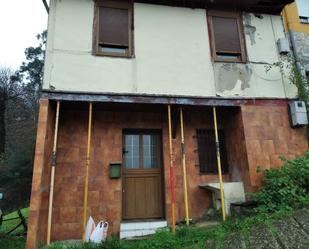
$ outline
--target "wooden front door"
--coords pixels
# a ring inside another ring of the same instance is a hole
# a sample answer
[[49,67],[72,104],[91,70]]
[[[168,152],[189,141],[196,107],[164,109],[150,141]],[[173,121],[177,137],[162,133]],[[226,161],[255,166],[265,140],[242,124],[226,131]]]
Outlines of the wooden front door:
[[124,133],[123,144],[123,210],[123,219],[141,219],[162,218],[163,216],[162,172],[161,137],[160,133],[152,131],[144,132],[128,132]]

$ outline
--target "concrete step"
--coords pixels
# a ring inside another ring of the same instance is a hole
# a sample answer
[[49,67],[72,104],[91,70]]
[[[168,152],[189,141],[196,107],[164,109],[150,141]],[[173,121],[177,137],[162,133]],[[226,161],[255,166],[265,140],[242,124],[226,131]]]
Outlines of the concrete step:
[[124,222],[120,224],[120,239],[137,237],[142,236],[150,235],[155,233],[157,229],[163,228],[167,227],[167,221],[163,220],[158,221],[132,222]]

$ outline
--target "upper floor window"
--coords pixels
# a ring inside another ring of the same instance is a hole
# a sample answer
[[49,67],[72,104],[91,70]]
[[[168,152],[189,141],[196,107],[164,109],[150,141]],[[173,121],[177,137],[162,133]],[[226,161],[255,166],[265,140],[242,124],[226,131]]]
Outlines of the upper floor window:
[[209,10],[208,13],[208,20],[211,46],[212,54],[214,61],[219,62],[246,62],[246,55],[245,42],[243,33],[243,29],[241,13]]
[[113,1],[97,0],[96,3],[94,33],[94,51],[96,55],[101,55],[123,57],[131,57],[133,53],[133,42],[132,5],[131,1]]
[[301,23],[309,23],[309,1],[307,0],[296,0],[296,2],[298,13],[300,20]]

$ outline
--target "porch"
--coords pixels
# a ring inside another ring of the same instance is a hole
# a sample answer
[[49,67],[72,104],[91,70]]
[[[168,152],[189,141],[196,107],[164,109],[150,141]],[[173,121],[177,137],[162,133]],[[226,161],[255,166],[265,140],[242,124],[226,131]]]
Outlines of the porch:
[[[155,219],[165,220],[171,225],[171,210],[169,138],[167,105],[159,104],[100,103],[96,101],[93,105],[91,132],[87,214],[92,216],[96,221],[107,220],[110,225],[109,234],[119,234],[121,225],[130,220],[147,221]],[[81,239],[83,227],[85,173],[87,160],[87,151],[89,103],[81,102],[63,101],[60,108],[57,150],[57,164],[55,170],[55,186],[52,213],[51,240]],[[172,121],[175,191],[175,215],[177,221],[185,220],[186,215],[184,201],[181,136],[180,131],[179,107],[183,109],[185,151],[188,188],[189,217],[195,219],[201,217],[207,208],[213,205],[211,192],[198,188],[201,184],[218,182],[218,176],[215,168],[216,164],[213,152],[215,152],[213,117],[212,108],[207,106],[174,106],[172,108]],[[283,104],[263,106],[225,106],[217,107],[218,125],[222,155],[223,182],[244,182],[245,191],[251,191],[259,185],[260,179],[255,170],[258,164],[270,167],[270,155],[275,153],[275,148],[263,147],[264,155],[268,154],[268,161],[252,161],[252,157],[261,153],[258,149],[252,147],[251,139],[262,144],[266,140],[277,144],[278,134],[272,140],[261,133],[250,132],[251,127],[260,126],[262,130],[266,126],[260,119],[265,118],[260,108],[269,109],[267,118],[271,120],[281,111],[283,115],[280,122],[271,125],[274,129],[283,128],[292,138],[305,135],[302,130],[294,131],[289,128],[287,113]],[[56,102],[42,99],[41,104],[36,159],[36,166],[40,163],[40,167],[35,167],[33,184],[30,223],[39,230],[29,233],[38,241],[45,241],[47,226],[48,200],[50,180],[50,166],[56,106]],[[115,162],[121,162],[122,174],[120,178],[110,178],[110,165]],[[295,146],[293,157],[307,148],[304,142],[295,145],[294,140],[290,140],[291,146]],[[203,150],[212,152],[203,154]],[[214,162],[206,166],[205,162]],[[258,116],[252,116],[253,111]],[[280,149],[276,149],[278,154]]]

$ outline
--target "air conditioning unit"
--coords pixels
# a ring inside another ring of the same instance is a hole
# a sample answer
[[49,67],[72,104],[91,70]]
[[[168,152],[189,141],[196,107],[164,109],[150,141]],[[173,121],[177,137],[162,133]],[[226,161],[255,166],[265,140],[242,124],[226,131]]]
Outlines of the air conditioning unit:
[[279,53],[282,54],[286,54],[290,52],[290,47],[289,42],[287,38],[279,38],[277,42],[278,48]]
[[290,101],[289,104],[289,110],[291,125],[293,127],[301,126],[306,125],[308,124],[308,120],[306,107],[304,102],[302,101]]

